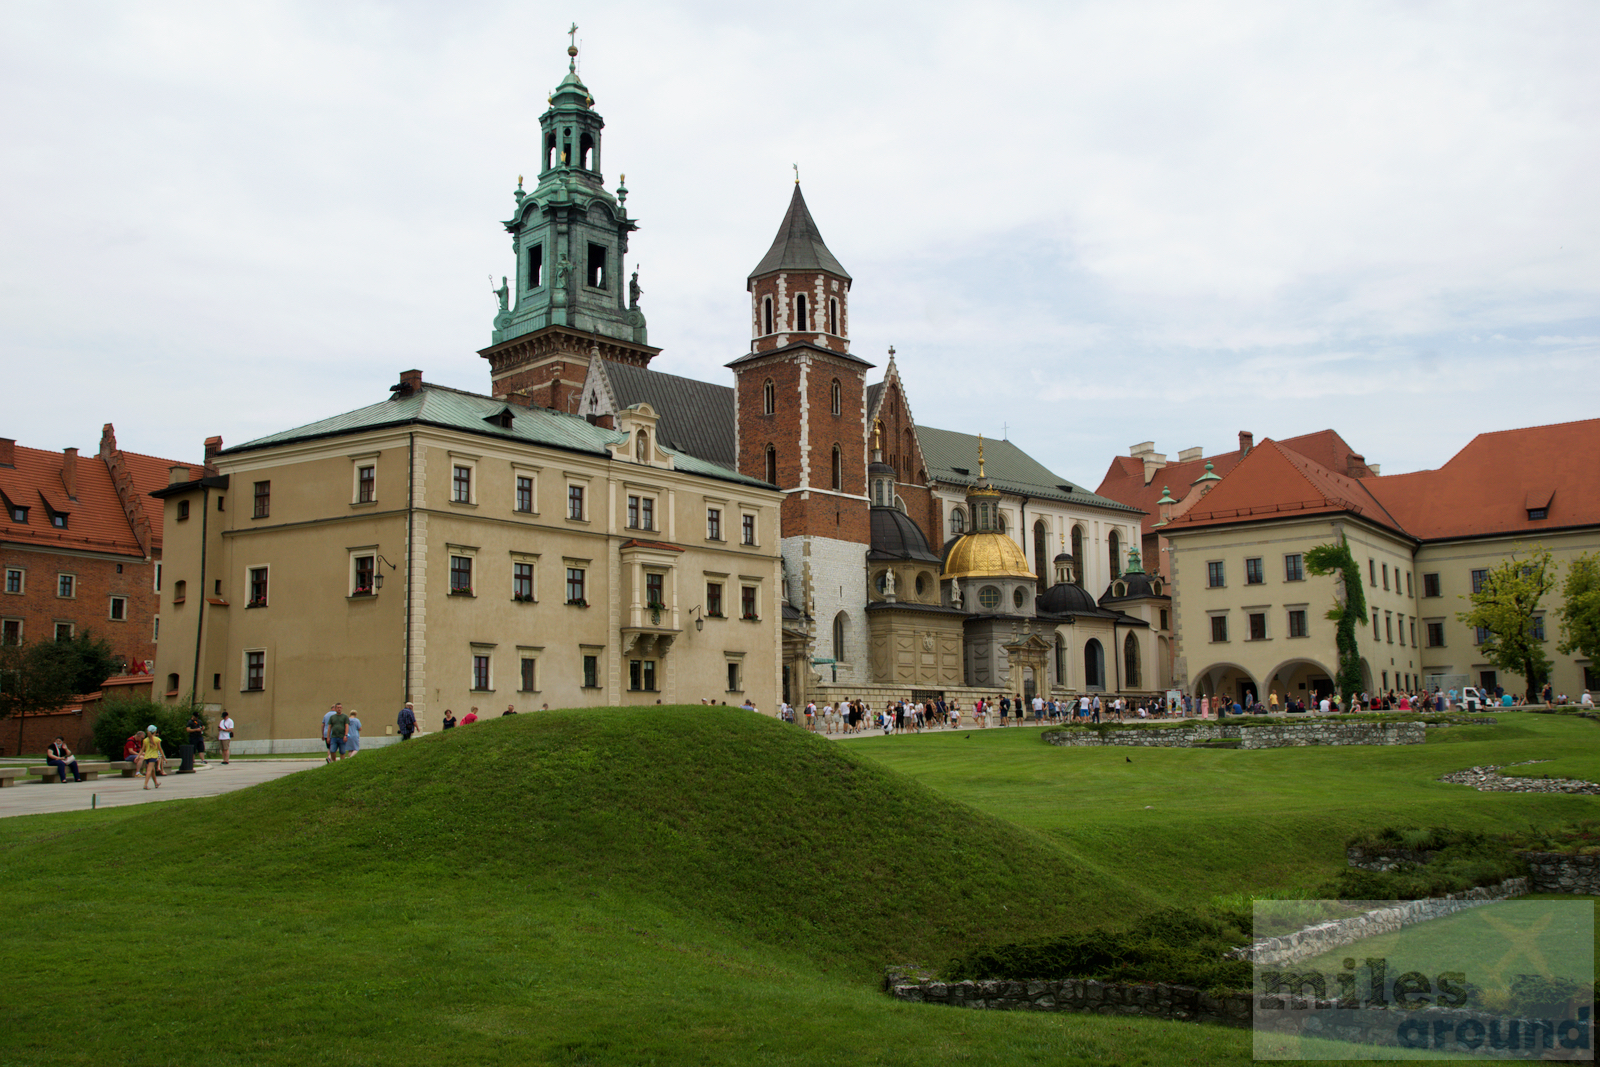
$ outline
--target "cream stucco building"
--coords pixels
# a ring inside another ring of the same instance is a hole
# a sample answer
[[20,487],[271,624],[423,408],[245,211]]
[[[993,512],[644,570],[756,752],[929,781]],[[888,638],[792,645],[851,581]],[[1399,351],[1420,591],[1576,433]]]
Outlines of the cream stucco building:
[[335,699],[365,714],[365,738],[386,737],[403,702],[412,701],[425,729],[438,729],[444,709],[488,715],[550,707],[751,701],[771,713],[780,688],[782,575],[778,546],[778,493],[754,479],[660,445],[656,412],[644,403],[616,413],[614,430],[575,416],[427,384],[408,371],[388,401],[208,455],[208,474],[196,482],[183,467],[161,491],[169,533],[164,632],[155,672],[169,699],[195,700],[235,718],[239,752],[319,748],[321,716]]

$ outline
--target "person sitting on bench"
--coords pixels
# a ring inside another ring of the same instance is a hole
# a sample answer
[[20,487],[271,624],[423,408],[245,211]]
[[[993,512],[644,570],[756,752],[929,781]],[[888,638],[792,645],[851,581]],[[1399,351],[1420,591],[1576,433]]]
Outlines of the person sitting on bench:
[[59,735],[47,749],[47,763],[57,770],[59,782],[65,784],[69,771],[77,783],[85,780],[78,768],[76,758]]

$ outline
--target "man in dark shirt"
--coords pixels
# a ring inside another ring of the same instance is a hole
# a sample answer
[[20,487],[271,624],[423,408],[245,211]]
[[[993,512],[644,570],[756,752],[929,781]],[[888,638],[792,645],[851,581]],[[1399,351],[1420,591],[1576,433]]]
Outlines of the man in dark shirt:
[[205,764],[205,725],[196,712],[192,714],[186,728],[189,743],[193,748],[195,758]]

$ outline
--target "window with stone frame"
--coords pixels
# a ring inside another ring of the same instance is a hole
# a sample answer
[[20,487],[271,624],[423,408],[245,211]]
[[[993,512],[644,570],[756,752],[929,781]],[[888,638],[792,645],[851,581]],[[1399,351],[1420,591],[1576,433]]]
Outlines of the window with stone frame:
[[1265,613],[1249,613],[1248,622],[1251,640],[1259,641],[1267,639],[1267,622]]
[[1208,588],[1220,588],[1225,586],[1225,570],[1223,561],[1211,561],[1207,563]]
[[1253,557],[1245,560],[1246,585],[1264,584],[1264,573],[1263,558]]
[[757,588],[752,585],[743,585],[741,589],[741,606],[742,618],[749,620],[754,620],[758,618],[757,611]]
[[1285,581],[1293,582],[1304,580],[1304,572],[1303,555],[1299,553],[1285,555]]
[[723,540],[722,529],[722,510],[718,508],[707,508],[707,539],[718,541]]
[[357,503],[371,503],[376,501],[376,489],[375,466],[370,464],[358,467],[357,486]]
[[705,612],[708,617],[723,617],[723,584],[719,582],[708,582],[706,586],[706,605]]
[[741,515],[741,544],[749,546],[756,545],[756,515],[748,513]]
[[532,477],[518,475],[516,479],[515,488],[515,510],[524,513],[533,513],[533,498],[534,494]]
[[1303,638],[1308,636],[1307,613],[1305,609],[1293,609],[1288,611],[1288,636],[1292,638]]
[[645,584],[646,606],[650,608],[665,608],[664,593],[665,576],[662,572],[647,571],[644,576]]
[[1227,616],[1212,616],[1210,620],[1211,626],[1211,642],[1224,642],[1228,641],[1227,630]]
[[270,516],[270,480],[254,482],[253,505],[253,518],[265,518]]
[[567,567],[566,572],[566,603],[582,606],[586,604],[586,570],[579,567]]
[[836,378],[832,380],[830,392],[831,406],[831,413],[836,416],[841,414],[842,406],[842,388],[840,380]]
[[452,479],[452,503],[471,503],[472,497],[471,493],[472,469],[469,465],[455,464],[453,468]]
[[583,671],[583,688],[598,688],[598,655],[584,655],[582,659]]
[[249,594],[248,607],[266,607],[268,602],[269,580],[269,567],[250,567],[248,571],[248,584]]
[[245,690],[255,692],[264,690],[264,668],[265,652],[261,650],[254,650],[245,652]]
[[581,521],[585,518],[584,503],[584,486],[573,484],[568,486],[568,519]]
[[22,644],[24,619],[8,618],[0,622],[0,645],[7,645],[16,646]]
[[25,571],[21,568],[5,568],[4,591],[9,594],[22,594],[24,590]]
[[477,691],[491,691],[492,676],[491,671],[491,657],[487,654],[478,653],[472,655],[472,690]]
[[473,561],[471,557],[452,555],[450,559],[450,595],[461,596],[470,596],[473,590],[472,579]]
[[513,599],[520,602],[531,602],[534,597],[534,563],[521,561],[513,561]]

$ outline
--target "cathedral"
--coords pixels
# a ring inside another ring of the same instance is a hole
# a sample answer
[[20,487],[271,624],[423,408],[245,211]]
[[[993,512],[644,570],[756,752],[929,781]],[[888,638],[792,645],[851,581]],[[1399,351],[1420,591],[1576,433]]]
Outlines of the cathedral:
[[1139,553],[1142,511],[1092,492],[1050,471],[1011,442],[917,424],[894,348],[879,376],[875,364],[852,351],[849,299],[854,279],[824,241],[796,179],[776,235],[748,276],[750,348],[727,363],[732,384],[705,383],[656,368],[635,275],[627,277],[625,260],[636,221],[628,216],[624,181],[608,190],[602,172],[602,119],[573,62],[540,118],[540,169],[531,191],[519,180],[509,221],[516,263],[500,290],[487,359],[494,397],[561,411],[609,428],[633,406],[647,403],[657,416],[660,443],[780,489],[785,701],[913,696],[1152,694],[1171,683],[1170,598],[1161,575],[1144,573]]

